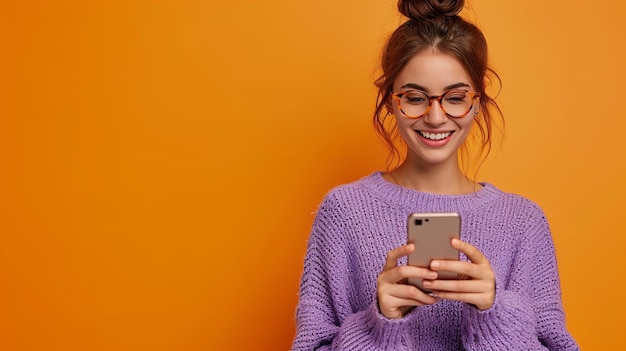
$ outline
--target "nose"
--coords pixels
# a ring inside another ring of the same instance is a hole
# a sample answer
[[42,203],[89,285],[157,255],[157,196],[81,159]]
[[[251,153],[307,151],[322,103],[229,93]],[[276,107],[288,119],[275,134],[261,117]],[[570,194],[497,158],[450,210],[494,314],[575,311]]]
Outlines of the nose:
[[438,126],[443,124],[447,121],[448,117],[443,110],[438,100],[435,99],[432,103],[428,112],[424,117],[424,122],[430,125],[434,126]]

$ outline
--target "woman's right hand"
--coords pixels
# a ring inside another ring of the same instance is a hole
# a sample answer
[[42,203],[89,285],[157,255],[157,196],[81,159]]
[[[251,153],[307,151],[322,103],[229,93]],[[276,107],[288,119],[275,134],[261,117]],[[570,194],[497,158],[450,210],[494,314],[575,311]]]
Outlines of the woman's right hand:
[[438,299],[421,291],[414,286],[406,284],[407,278],[421,278],[431,280],[437,279],[437,273],[426,268],[411,266],[398,266],[397,262],[400,257],[406,256],[414,250],[414,244],[408,244],[389,251],[387,255],[385,265],[377,280],[377,291],[378,303],[380,311],[386,318],[393,319],[401,318],[413,308],[419,306],[434,304]]

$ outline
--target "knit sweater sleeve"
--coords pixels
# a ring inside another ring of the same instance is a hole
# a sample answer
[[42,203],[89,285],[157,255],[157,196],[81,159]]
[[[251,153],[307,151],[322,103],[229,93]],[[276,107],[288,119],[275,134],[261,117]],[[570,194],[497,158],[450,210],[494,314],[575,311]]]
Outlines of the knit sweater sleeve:
[[468,350],[579,350],[578,346],[565,327],[565,318],[561,300],[561,292],[554,247],[549,227],[543,212],[534,203],[528,221],[531,223],[518,243],[508,281],[498,281],[500,277],[496,277],[496,296],[494,304],[489,310],[481,311],[470,305],[464,305],[462,312],[463,317],[462,336],[464,347]]
[[382,350],[386,349],[405,350],[401,345],[407,345],[406,335],[407,323],[404,319],[390,320],[381,315],[374,295],[361,310],[355,310],[353,297],[349,296],[351,291],[359,288],[350,271],[349,259],[360,253],[350,252],[346,249],[346,222],[342,217],[342,204],[333,200],[332,193],[327,196],[318,209],[309,239],[300,286],[298,305],[296,311],[296,334],[291,350]]

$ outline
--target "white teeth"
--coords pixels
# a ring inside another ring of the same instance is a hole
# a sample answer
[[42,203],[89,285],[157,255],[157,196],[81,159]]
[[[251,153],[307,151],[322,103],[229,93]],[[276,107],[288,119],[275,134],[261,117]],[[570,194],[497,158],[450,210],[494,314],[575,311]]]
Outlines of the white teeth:
[[441,140],[446,138],[450,136],[451,134],[451,132],[439,133],[432,133],[420,131],[418,131],[419,134],[428,139],[433,140]]

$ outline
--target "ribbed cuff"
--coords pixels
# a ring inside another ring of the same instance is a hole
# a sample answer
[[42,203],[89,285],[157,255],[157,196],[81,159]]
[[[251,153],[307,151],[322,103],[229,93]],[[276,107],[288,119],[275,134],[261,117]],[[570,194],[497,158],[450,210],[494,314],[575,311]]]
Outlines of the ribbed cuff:
[[408,315],[398,319],[389,319],[380,313],[377,303],[375,302],[371,304],[369,310],[370,318],[368,318],[369,325],[366,327],[371,328],[373,341],[379,350],[406,350],[411,349],[411,343],[408,337],[409,333],[407,331],[410,325],[410,312]]
[[536,333],[536,325],[534,313],[531,306],[523,302],[517,293],[512,291],[498,291],[494,305],[489,309],[481,312],[477,307],[466,304],[463,308],[462,313],[463,317],[462,332],[463,344],[467,350],[535,350],[538,345]]

